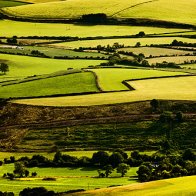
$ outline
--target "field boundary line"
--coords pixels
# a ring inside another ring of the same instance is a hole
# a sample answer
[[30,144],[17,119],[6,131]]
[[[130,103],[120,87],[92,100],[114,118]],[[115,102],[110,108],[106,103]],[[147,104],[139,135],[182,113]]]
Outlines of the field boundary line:
[[100,92],[104,92],[104,91],[101,87],[99,81],[98,75],[93,71],[86,69],[82,69],[86,72],[89,72],[93,74],[95,78],[96,85],[98,89]]
[[132,8],[137,7],[144,4],[152,3],[156,1],[160,1],[158,0],[149,0],[151,1],[147,1],[133,5],[123,9],[119,11],[114,13],[115,14],[110,15],[110,17],[114,17],[113,16],[118,14],[124,11]]

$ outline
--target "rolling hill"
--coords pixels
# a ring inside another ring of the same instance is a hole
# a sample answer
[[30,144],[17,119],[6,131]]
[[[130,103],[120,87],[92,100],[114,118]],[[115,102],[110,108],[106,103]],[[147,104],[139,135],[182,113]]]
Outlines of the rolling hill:
[[44,19],[67,19],[78,18],[85,14],[98,13],[105,13],[108,17],[121,18],[143,18],[153,20],[160,20],[180,23],[196,25],[196,13],[193,5],[196,4],[196,0],[191,0],[187,1],[185,0],[174,1],[166,0],[153,0],[149,1],[145,0],[134,0],[130,1],[126,0],[125,1],[115,0],[101,0],[97,1],[89,0],[68,0],[66,1],[62,1],[42,3],[27,5],[16,7],[4,8],[2,9],[5,14],[17,17],[25,18]]

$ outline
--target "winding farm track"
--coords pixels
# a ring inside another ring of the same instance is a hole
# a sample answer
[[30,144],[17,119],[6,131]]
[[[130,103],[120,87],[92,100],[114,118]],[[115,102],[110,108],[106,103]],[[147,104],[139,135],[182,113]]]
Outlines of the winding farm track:
[[154,1],[160,1],[158,0],[150,0],[152,1],[147,1],[133,5],[123,9],[119,11],[114,13],[115,14],[110,15],[110,17],[112,17],[122,12],[132,8],[137,7],[144,4],[156,2]]

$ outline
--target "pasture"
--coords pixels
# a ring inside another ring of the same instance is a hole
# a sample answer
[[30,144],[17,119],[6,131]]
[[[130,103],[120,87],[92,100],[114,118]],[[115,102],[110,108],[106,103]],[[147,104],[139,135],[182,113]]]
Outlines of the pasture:
[[165,61],[166,62],[172,62],[178,64],[186,64],[187,61],[187,65],[190,61],[194,60],[192,61],[196,61],[196,56],[176,56],[174,57],[160,57],[147,59],[149,63],[149,64],[153,65],[151,64],[161,63]]
[[73,24],[43,23],[23,22],[7,20],[0,20],[0,34],[7,37],[18,36],[18,37],[25,36],[58,36],[56,37],[63,36],[70,36],[75,37],[73,36],[84,37],[109,36],[114,36],[133,35],[137,34],[141,31],[145,31],[146,35],[147,34],[172,33],[172,32],[191,31],[189,30],[170,28],[147,27],[137,26],[114,25],[81,25]]
[[22,47],[23,49],[12,48],[4,47],[0,45],[0,52],[8,52],[14,54],[20,53],[21,54],[26,54],[31,55],[31,53],[33,50],[37,50],[42,53],[43,53],[48,56],[54,58],[55,56],[62,57],[66,57],[64,56],[71,57],[79,57],[83,58],[88,57],[106,57],[107,59],[107,55],[102,54],[97,52],[98,53],[92,52],[77,52],[72,50],[68,50],[59,48],[43,47],[35,46],[24,46]]
[[55,44],[51,44],[51,45],[56,46],[61,46],[66,48],[70,48],[89,47],[95,47],[98,45],[105,46],[109,45],[111,46],[115,43],[123,44],[126,46],[135,46],[137,42],[140,42],[142,47],[143,46],[154,44],[171,44],[173,40],[177,39],[176,40],[189,43],[196,43],[196,40],[194,39],[185,38],[175,37],[155,37],[151,38],[130,38],[112,39],[108,39],[92,40],[76,41],[68,42],[64,42]]
[[66,70],[69,68],[77,69],[86,68],[90,65],[98,65],[102,62],[106,62],[105,61],[97,60],[62,60],[34,57],[24,56],[12,55],[4,54],[0,54],[0,59],[5,61],[9,66],[9,70],[11,70],[5,75],[0,75],[0,81],[4,81],[14,79],[20,79],[29,76],[37,75],[50,74],[57,71]]
[[151,47],[129,47],[131,48],[126,48],[118,49],[117,51],[133,52],[133,53],[138,55],[138,54],[142,53],[146,56],[144,57],[149,57],[150,55],[155,56],[159,56],[163,55],[161,56],[169,55],[167,56],[174,55],[180,55],[193,54],[193,51],[189,51],[173,49],[167,48]]
[[71,194],[73,195],[98,196],[119,196],[117,195],[124,196],[136,196],[140,195],[151,196],[157,195],[163,196],[167,195],[178,196],[184,195],[185,196],[195,195],[196,194],[195,185],[196,176],[190,176],[186,177],[182,177],[163,180],[154,181],[150,182],[134,184],[123,186],[110,188],[106,188],[98,190],[94,190],[85,192],[78,194]]
[[79,73],[71,74],[63,76],[59,76],[51,78],[43,79],[36,80],[18,84],[14,84],[7,86],[2,86],[0,89],[0,98],[19,97],[28,97],[47,96],[63,94],[79,93],[86,92],[96,92],[100,91],[97,88],[94,76],[93,74],[88,72],[83,72],[85,73]]
[[24,5],[27,3],[20,1],[5,0],[1,0],[0,3],[0,8],[7,7],[12,7]]
[[[195,10],[193,6],[196,2],[195,0],[190,0],[188,1],[184,0],[174,1],[166,0],[152,1],[136,0],[132,0],[131,2],[127,0],[123,1],[117,0],[109,1],[111,0],[100,0],[96,2],[89,0],[67,0],[69,1],[57,2],[51,2],[43,4],[38,4],[26,5],[18,7],[4,8],[3,10],[6,14],[24,18],[34,18],[45,19],[50,18],[54,19],[71,18],[78,18],[85,14],[95,13],[99,13],[101,8],[103,13],[104,13],[111,17],[124,18],[145,18],[153,20],[161,20],[182,23],[191,24],[196,25],[196,15]],[[159,9],[156,8],[159,7]]]
[[128,83],[136,89],[135,91],[119,92],[107,93],[103,93],[90,95],[72,96],[68,97],[48,98],[29,99],[17,100],[13,101],[16,103],[23,104],[37,105],[48,106],[81,106],[96,105],[111,104],[127,102],[133,102],[137,101],[157,99],[176,100],[196,100],[196,93],[195,88],[196,80],[196,76],[190,76],[186,77],[171,78],[155,79],[143,80],[137,81],[133,81]]
[[[98,175],[97,168],[30,168],[29,171],[32,172],[36,171],[39,175],[35,178],[31,178],[15,180],[10,183],[10,180],[5,179],[1,178],[0,181],[1,187],[1,191],[8,191],[6,190],[12,191],[17,194],[22,190],[27,187],[34,187],[43,186],[49,190],[53,190],[59,192],[76,189],[87,189],[85,190],[91,189],[107,187],[111,185],[124,185],[134,183],[136,182],[136,178],[130,177],[136,175],[137,168],[131,168],[127,174],[124,178],[120,178],[120,174],[114,172],[112,177],[108,178],[96,178]],[[12,164],[5,165],[0,168],[0,173],[1,177],[5,172],[12,172],[14,168]],[[55,177],[57,181],[45,181],[41,180],[45,177]]]
[[156,70],[137,69],[133,69],[113,68],[104,68],[102,69],[92,69],[92,70],[97,76],[99,85],[103,91],[112,91],[129,90],[127,86],[125,86],[122,82],[125,80],[139,79],[146,78],[155,77],[170,76],[181,75],[185,75],[185,73],[179,72],[160,71]]

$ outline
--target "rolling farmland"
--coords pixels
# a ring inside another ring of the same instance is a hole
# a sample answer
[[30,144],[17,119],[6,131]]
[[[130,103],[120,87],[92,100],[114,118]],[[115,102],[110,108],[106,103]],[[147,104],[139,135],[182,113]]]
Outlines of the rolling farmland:
[[174,49],[166,48],[150,47],[137,47],[139,48],[131,47],[133,48],[128,48],[118,49],[118,51],[132,52],[136,54],[142,53],[146,56],[144,57],[149,57],[150,55],[153,56],[160,56],[163,55],[161,56],[169,55],[167,56],[174,55],[180,55],[193,54],[193,51],[178,50]]
[[[162,33],[175,32],[190,31],[189,29],[181,29],[171,28],[171,29],[155,27],[130,26],[120,25],[88,25],[90,26],[76,24],[46,23],[37,23],[25,22],[6,20],[0,20],[0,34],[9,37],[16,35],[14,36],[70,36],[87,37],[106,36],[117,36],[130,35],[134,35],[140,32],[141,31],[145,31],[146,34],[157,34]],[[12,31],[9,30],[12,29]]]
[[196,60],[196,56],[178,56],[174,57],[164,57],[154,58],[148,59],[148,61],[150,64],[161,63],[165,61],[168,62],[173,62],[177,64],[183,64],[185,62],[190,62],[191,60],[195,61]]
[[106,46],[108,45],[112,45],[115,43],[123,44],[126,46],[135,46],[138,41],[141,43],[141,47],[142,46],[154,44],[168,44],[172,43],[172,41],[176,39],[179,41],[181,41],[189,43],[195,43],[196,41],[195,39],[182,38],[176,37],[162,37],[158,38],[139,38],[141,39],[135,38],[129,38],[115,39],[111,39],[93,40],[76,41],[70,42],[65,42],[54,44],[51,45],[56,46],[61,46],[66,48],[70,48],[89,47],[95,47],[98,45]]
[[52,78],[43,79],[31,81],[23,83],[6,86],[0,88],[0,94],[1,98],[18,97],[27,97],[46,96],[64,94],[78,93],[87,92],[98,92],[96,85],[95,79],[92,73],[78,73],[74,74],[70,74],[65,76],[60,76]]
[[196,193],[195,191],[195,187],[194,183],[193,183],[196,178],[195,176],[190,176],[192,177],[185,177],[170,179],[157,181],[137,184],[134,184],[125,186],[103,189],[92,191],[85,192],[77,195],[94,196],[99,196],[103,195],[108,196],[115,196],[119,195],[126,196],[137,196],[138,194],[152,196],[152,195],[156,195],[157,193],[162,196],[169,195],[177,195],[175,196],[184,195],[193,195]]
[[29,76],[47,74],[63,70],[67,70],[68,68],[72,68],[77,69],[86,68],[90,65],[95,65],[99,64],[105,61],[95,60],[64,60],[48,59],[36,57],[21,56],[4,54],[0,54],[0,59],[2,59],[6,61],[10,67],[10,70],[8,74],[4,76],[1,76],[0,79],[2,81],[13,79],[21,78]]
[[[120,196],[182,195],[188,196],[196,194],[195,188],[196,132],[196,89],[196,0],[101,0],[97,1],[89,0],[0,0],[0,7],[0,184],[0,195],[5,195],[1,192],[13,192],[15,196],[22,195],[20,191],[25,191],[25,195],[55,195]],[[41,187],[39,193],[35,193],[31,188]],[[46,192],[54,190],[57,194],[50,192],[42,194],[41,189]]]
[[119,92],[109,93],[103,94],[85,95],[73,97],[66,97],[50,98],[30,99],[18,100],[14,101],[15,103],[35,105],[61,106],[87,106],[92,105],[111,104],[127,102],[132,102],[146,100],[150,100],[154,98],[158,99],[181,100],[196,100],[196,94],[195,90],[196,76],[191,76],[189,77],[169,78],[159,79],[155,79],[135,81],[130,82],[130,85],[136,89],[135,91]]
[[170,76],[181,75],[185,75],[185,73],[179,72],[175,72],[159,71],[155,70],[135,69],[131,69],[111,68],[107,68],[105,69],[93,69],[92,71],[97,75],[99,84],[102,90],[107,91],[112,91],[129,90],[127,86],[125,86],[122,82],[125,80],[130,80],[147,78],[154,77]]
[[[76,18],[81,16],[81,15],[93,13],[99,13],[101,8],[103,13],[107,14],[108,16],[122,18],[145,18],[153,20],[160,20],[176,22],[181,23],[191,24],[196,25],[195,15],[195,11],[193,6],[196,2],[195,0],[188,0],[190,1],[183,0],[177,1],[173,1],[171,7],[171,1],[167,0],[150,1],[138,0],[127,1],[113,0],[114,1],[106,0],[101,0],[96,3],[90,0],[69,0],[64,2],[53,2],[40,4],[28,5],[18,7],[10,8],[4,8],[3,11],[11,15],[27,18],[42,18],[40,19],[49,18],[57,19],[68,18]],[[63,10],[67,10],[66,12]],[[80,8],[83,7],[83,9]],[[159,9],[156,8],[159,7]]]

